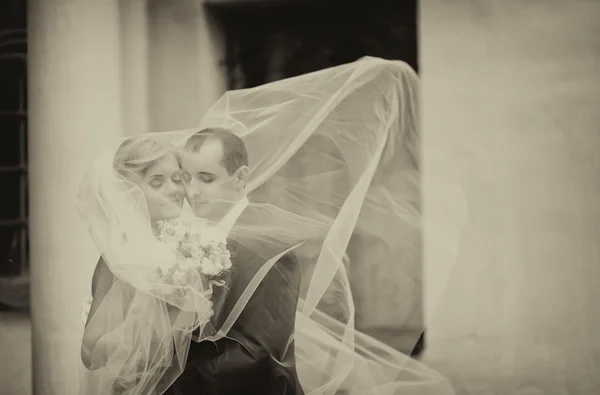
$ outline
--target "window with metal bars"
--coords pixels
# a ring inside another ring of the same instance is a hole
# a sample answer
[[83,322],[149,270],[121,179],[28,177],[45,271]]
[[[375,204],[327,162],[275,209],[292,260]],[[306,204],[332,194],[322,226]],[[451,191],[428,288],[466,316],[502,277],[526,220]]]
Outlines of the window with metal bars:
[[354,61],[364,56],[371,56],[405,61],[418,73],[417,22],[417,0],[374,0],[358,2],[303,0],[206,0],[204,4],[210,12],[220,20],[224,28],[226,41],[226,63],[229,89],[249,88],[283,78],[287,78]]
[[0,205],[0,276],[13,276],[25,275],[28,271],[28,228],[27,143],[27,36],[25,28],[6,28],[0,30],[0,88],[0,147],[0,183],[3,191]]

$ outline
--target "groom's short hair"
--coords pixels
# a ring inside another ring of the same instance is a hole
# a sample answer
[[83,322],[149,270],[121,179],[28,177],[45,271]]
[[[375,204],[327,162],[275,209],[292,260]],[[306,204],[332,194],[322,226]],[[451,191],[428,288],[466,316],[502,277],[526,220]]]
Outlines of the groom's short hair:
[[222,162],[229,175],[231,175],[242,166],[248,166],[248,155],[245,143],[241,138],[226,128],[220,127],[210,127],[201,130],[192,135],[187,141],[185,145],[184,150],[188,152],[197,153],[207,141],[220,141],[223,149],[223,155]]

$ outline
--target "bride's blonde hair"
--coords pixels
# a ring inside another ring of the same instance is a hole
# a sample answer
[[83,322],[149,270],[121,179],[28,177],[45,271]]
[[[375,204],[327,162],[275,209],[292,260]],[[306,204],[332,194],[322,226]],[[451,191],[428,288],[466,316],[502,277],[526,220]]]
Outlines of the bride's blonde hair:
[[113,162],[114,169],[123,177],[129,179],[133,175],[139,175],[143,176],[151,166],[168,155],[173,155],[180,164],[180,156],[179,152],[173,145],[168,142],[154,139],[142,136],[136,136],[127,139],[120,145],[115,154]]

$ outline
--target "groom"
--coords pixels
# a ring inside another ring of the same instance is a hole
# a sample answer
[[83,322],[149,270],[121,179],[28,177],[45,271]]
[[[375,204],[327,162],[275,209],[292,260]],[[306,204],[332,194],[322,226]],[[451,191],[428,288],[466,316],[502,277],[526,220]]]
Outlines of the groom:
[[[296,370],[293,336],[294,332],[296,307],[298,301],[300,284],[300,274],[295,257],[289,253],[282,256],[268,272],[225,337],[214,342],[210,341],[192,342],[184,372],[167,390],[166,395],[234,395],[249,394],[272,395],[303,395]],[[189,138],[182,152],[182,168],[185,174],[187,198],[196,216],[217,224],[230,227],[239,222],[251,223],[258,219],[247,206],[248,201],[244,191],[248,175],[248,156],[244,142],[230,131],[222,128],[209,128],[198,132]],[[235,241],[228,238],[228,248],[231,252],[232,268],[226,286],[220,295],[217,291],[213,297],[215,315],[212,319],[212,324],[219,329],[257,271],[265,263],[265,259],[249,248],[250,243],[240,243],[237,237]]]

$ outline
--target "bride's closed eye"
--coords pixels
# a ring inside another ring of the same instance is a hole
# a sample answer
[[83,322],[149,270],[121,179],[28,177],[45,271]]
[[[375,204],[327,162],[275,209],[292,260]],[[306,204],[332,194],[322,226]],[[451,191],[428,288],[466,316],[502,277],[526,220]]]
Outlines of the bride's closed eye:
[[181,171],[178,171],[173,174],[171,178],[173,182],[178,184],[183,182],[183,175]]
[[161,187],[162,186],[164,181],[164,177],[160,176],[155,176],[150,179],[149,185],[153,188],[157,189]]

